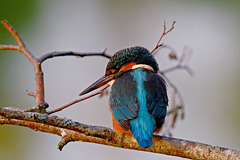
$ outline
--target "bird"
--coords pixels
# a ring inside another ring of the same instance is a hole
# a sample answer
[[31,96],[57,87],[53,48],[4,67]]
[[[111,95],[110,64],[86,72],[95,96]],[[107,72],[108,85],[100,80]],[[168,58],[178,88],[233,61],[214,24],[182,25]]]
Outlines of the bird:
[[149,51],[143,47],[137,46],[120,50],[111,57],[106,68],[105,75],[81,92],[80,95],[83,95],[92,91],[105,85],[111,85],[110,98],[110,108],[112,115],[113,128],[118,135],[128,134],[132,135],[137,141],[140,147],[145,148],[150,148],[153,144],[153,132],[158,133],[164,123],[167,113],[168,99],[166,82],[158,73],[159,69],[157,61]]

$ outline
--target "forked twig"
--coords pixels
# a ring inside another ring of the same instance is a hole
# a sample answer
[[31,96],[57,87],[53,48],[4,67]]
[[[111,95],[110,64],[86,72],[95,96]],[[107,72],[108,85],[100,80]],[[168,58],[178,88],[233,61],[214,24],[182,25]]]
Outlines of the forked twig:
[[176,22],[177,21],[173,21],[171,28],[167,31],[166,30],[166,23],[164,20],[164,29],[162,34],[154,49],[150,52],[153,54],[160,46],[163,46],[163,43],[160,44],[161,41],[163,37],[174,29],[174,26]]
[[44,89],[43,74],[42,70],[41,65],[39,62],[26,47],[23,41],[19,35],[11,25],[5,20],[0,22],[5,26],[5,27],[12,35],[14,37],[18,44],[18,46],[10,45],[0,45],[0,50],[16,50],[24,54],[32,64],[34,68],[35,73],[36,87],[36,92],[31,94],[31,95],[35,95],[36,106],[34,109],[34,111],[43,112],[45,112],[45,110],[48,106],[44,99]]
[[[189,66],[189,61],[192,54],[192,50],[188,49],[186,48],[188,47],[184,47],[181,57],[178,60],[176,56],[175,56],[178,61],[176,65],[165,70],[161,71],[159,71],[159,75],[160,74],[163,76],[167,83],[173,90],[171,97],[171,102],[168,113],[167,114],[167,120],[165,120],[169,123],[165,123],[164,128],[164,134],[172,135],[170,132],[170,128],[172,128],[174,127],[178,116],[180,111],[181,116],[180,116],[182,120],[184,117],[184,101],[182,96],[178,89],[165,74],[173,71],[179,69],[183,69],[187,71],[190,75],[193,75],[193,72]],[[170,48],[171,52],[175,52],[171,50]],[[173,53],[173,55],[177,55],[174,53]],[[178,100],[179,102],[177,103],[176,101]],[[170,59],[172,58],[171,56]]]
[[162,74],[165,74],[175,70],[178,69],[185,69],[192,77],[194,74],[193,70],[189,67],[189,64],[192,53],[192,50],[188,49],[187,51],[187,47],[184,47],[182,54],[180,58],[179,60],[178,58],[178,63],[174,66],[159,72]]
[[34,68],[35,73],[36,87],[36,91],[35,93],[27,91],[27,95],[35,97],[36,102],[35,107],[26,111],[37,112],[46,112],[46,109],[48,106],[44,99],[45,95],[44,86],[44,79],[41,65],[43,61],[44,61],[51,58],[61,56],[76,56],[80,57],[91,56],[102,56],[106,58],[111,58],[111,56],[105,53],[106,49],[102,52],[86,53],[82,53],[69,51],[63,52],[53,52],[45,54],[41,57],[39,58],[35,58],[32,54],[26,47],[23,41],[19,35],[11,25],[5,20],[0,22],[5,26],[5,27],[12,35],[15,39],[17,41],[18,45],[0,45],[0,50],[15,50],[20,52],[24,54],[32,64]]

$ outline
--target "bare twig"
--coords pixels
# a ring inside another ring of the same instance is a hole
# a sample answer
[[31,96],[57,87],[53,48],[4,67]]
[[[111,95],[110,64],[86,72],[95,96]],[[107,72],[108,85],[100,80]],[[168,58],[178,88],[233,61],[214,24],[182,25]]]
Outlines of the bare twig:
[[[177,65],[174,66],[165,70],[159,72],[159,74],[161,74],[163,76],[167,83],[173,90],[171,97],[171,102],[168,113],[167,119],[162,131],[163,133],[164,134],[171,135],[170,130],[170,128],[172,128],[175,126],[177,118],[180,111],[181,117],[182,120],[184,117],[184,102],[183,98],[181,94],[178,90],[176,86],[168,78],[165,74],[175,70],[178,69],[185,69],[191,75],[193,75],[193,72],[189,66],[189,61],[192,54],[192,51],[184,47],[182,54],[182,55],[178,60]],[[179,103],[176,102],[178,99]]]
[[189,61],[191,57],[192,53],[192,50],[188,49],[186,48],[188,47],[184,47],[182,54],[182,55],[178,61],[177,65],[174,66],[162,71],[161,72],[160,70],[161,74],[165,74],[169,72],[173,71],[177,69],[185,69],[192,77],[194,74],[192,70],[189,66]]
[[[168,55],[170,60],[177,60],[178,58],[176,50],[172,47],[168,45],[165,44],[163,45],[158,49],[164,49],[165,48],[169,50],[170,50],[169,55]],[[153,55],[154,55],[158,52],[154,52]]]
[[111,58],[111,56],[105,53],[106,49],[102,52],[88,53],[82,53],[69,51],[65,52],[53,52],[45,54],[41,57],[39,59],[35,58],[32,54],[26,47],[23,41],[19,35],[11,25],[5,20],[1,22],[5,27],[12,35],[18,43],[18,46],[12,45],[0,45],[0,50],[16,50],[24,54],[32,64],[34,68],[35,72],[36,87],[36,91],[35,93],[31,92],[28,92],[27,94],[35,97],[36,105],[35,107],[27,111],[36,112],[46,112],[46,109],[48,106],[44,99],[45,95],[44,88],[44,78],[41,65],[42,62],[50,58],[61,56],[77,56],[81,57],[88,56],[102,56],[107,58]]
[[18,52],[19,48],[18,46],[10,45],[1,45],[0,43],[0,50],[17,50]]
[[76,56],[80,57],[91,56],[102,56],[107,58],[111,58],[111,56],[107,54],[106,53],[106,49],[102,52],[86,53],[74,52],[70,51],[56,52],[57,51],[45,54],[39,58],[39,60],[41,63],[46,60],[54,57],[63,56]]
[[35,93],[33,92],[31,92],[27,90],[26,89],[27,95],[35,97]]
[[112,130],[108,128],[96,126],[92,126],[73,121],[70,119],[62,118],[55,116],[50,116],[46,114],[24,112],[20,111],[14,111],[9,109],[1,108],[0,106],[0,124],[8,124],[28,127],[34,130],[53,134],[61,136],[64,139],[60,141],[59,145],[59,149],[62,149],[68,142],[73,141],[79,141],[95,143],[117,147],[136,150],[149,152],[153,152],[163,154],[181,157],[193,159],[225,159],[227,160],[240,159],[240,152],[232,150],[225,148],[218,147],[196,142],[173,138],[156,135],[153,136],[153,146],[149,148],[141,148],[133,138],[129,135],[121,136],[117,134]]
[[12,35],[14,37],[18,44],[18,46],[8,45],[0,45],[0,49],[3,50],[16,50],[24,54],[32,64],[34,68],[35,73],[36,87],[36,92],[33,94],[35,95],[36,107],[32,110],[40,112],[44,112],[48,105],[45,101],[44,98],[44,89],[43,74],[41,66],[38,60],[39,59],[36,59],[26,47],[23,41],[19,35],[11,25],[5,20],[0,22],[5,26],[5,27]]
[[[185,106],[183,98],[181,94],[178,89],[170,79],[163,74],[163,78],[165,79],[167,83],[173,90],[173,92],[171,96],[171,103],[169,107],[169,111],[168,111],[166,119],[166,123],[165,123],[161,132],[165,135],[172,135],[170,131],[170,129],[174,127],[176,123],[177,118],[180,111],[181,117],[182,120],[184,117],[184,110]],[[176,100],[177,98],[179,102],[177,103],[176,104]]]
[[25,55],[32,64],[35,65],[36,61],[37,61],[35,57],[32,55],[30,51],[28,51],[23,41],[19,35],[11,25],[5,20],[3,21],[1,21],[1,22],[10,33],[14,37],[18,44],[18,46],[8,45],[1,45],[1,50],[17,50]]
[[47,114],[49,114],[50,116],[50,114],[58,112],[68,107],[69,107],[74,104],[90,98],[92,97],[101,94],[99,95],[103,94],[104,90],[108,88],[110,86],[108,85],[102,89],[101,90],[86,97],[75,100],[63,106],[58,108],[51,111],[48,111]]
[[164,20],[164,30],[160,38],[155,47],[151,52],[152,53],[156,51],[160,46],[163,46],[163,43],[160,44],[161,41],[163,37],[174,29],[174,24],[175,26],[176,21],[173,21],[171,28],[167,31],[166,30],[166,24]]

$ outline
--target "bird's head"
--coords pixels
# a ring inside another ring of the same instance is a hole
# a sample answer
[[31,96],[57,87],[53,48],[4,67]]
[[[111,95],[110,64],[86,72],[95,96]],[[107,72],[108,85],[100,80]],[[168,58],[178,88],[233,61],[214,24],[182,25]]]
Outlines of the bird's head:
[[121,50],[117,52],[112,56],[107,65],[105,75],[91,85],[82,92],[81,91],[80,95],[83,95],[92,91],[107,84],[112,85],[116,79],[127,71],[139,68],[144,68],[151,71],[156,72],[159,70],[158,65],[155,59],[151,53],[145,48],[136,46],[138,47],[133,47]]

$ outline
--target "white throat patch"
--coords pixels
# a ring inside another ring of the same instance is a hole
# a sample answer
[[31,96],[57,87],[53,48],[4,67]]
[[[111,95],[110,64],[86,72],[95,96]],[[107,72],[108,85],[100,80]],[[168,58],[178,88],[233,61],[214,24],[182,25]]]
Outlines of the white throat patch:
[[107,84],[111,86],[112,88],[112,86],[115,81],[116,80],[112,80],[107,83]]
[[133,69],[142,68],[152,71],[154,71],[154,70],[151,66],[144,64],[139,64],[135,65],[131,68]]

